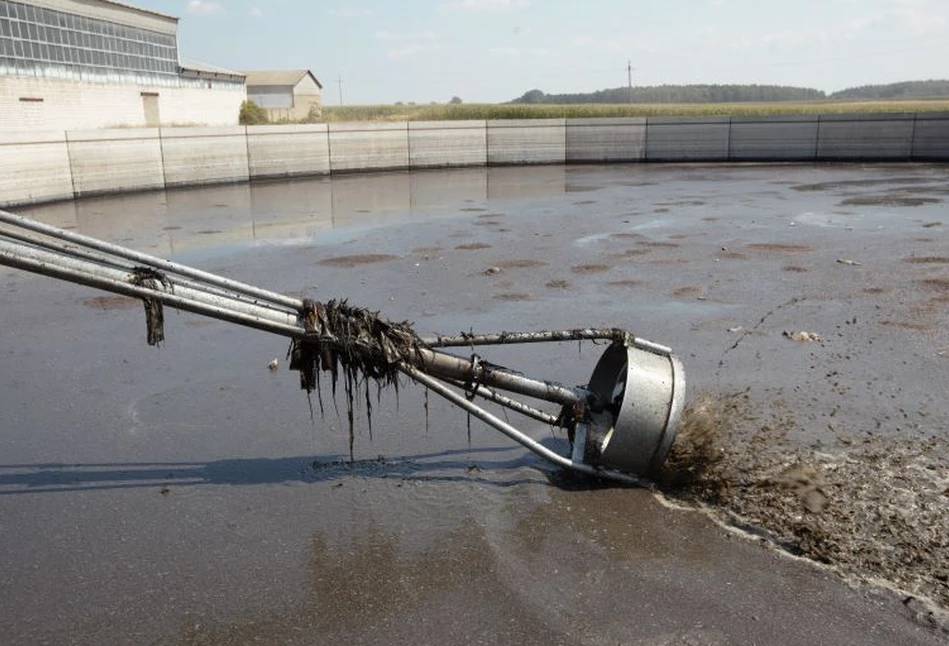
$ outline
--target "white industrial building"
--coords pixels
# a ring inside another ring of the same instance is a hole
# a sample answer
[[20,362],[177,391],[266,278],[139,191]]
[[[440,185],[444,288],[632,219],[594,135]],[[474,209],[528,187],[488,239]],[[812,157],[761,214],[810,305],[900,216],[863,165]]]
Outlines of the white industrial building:
[[318,118],[322,111],[322,85],[310,70],[303,69],[296,70],[252,70],[246,71],[247,98],[265,110],[271,122],[286,121],[297,121],[309,118]]
[[0,132],[93,129],[115,127],[150,127],[184,125],[237,125],[240,105],[247,97],[243,73],[179,59],[176,17],[107,0],[0,0]]

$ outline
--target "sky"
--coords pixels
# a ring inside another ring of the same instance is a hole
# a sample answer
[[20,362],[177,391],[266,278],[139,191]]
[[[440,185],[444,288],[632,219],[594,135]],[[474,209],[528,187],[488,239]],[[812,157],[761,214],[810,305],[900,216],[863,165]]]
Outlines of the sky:
[[468,104],[510,101],[535,88],[550,94],[591,91],[626,86],[631,66],[633,85],[755,83],[810,87],[829,92],[859,85],[949,78],[949,0],[365,0],[130,0],[136,6],[178,16],[180,56],[232,69],[310,69],[323,85],[325,104],[446,103],[455,95]]

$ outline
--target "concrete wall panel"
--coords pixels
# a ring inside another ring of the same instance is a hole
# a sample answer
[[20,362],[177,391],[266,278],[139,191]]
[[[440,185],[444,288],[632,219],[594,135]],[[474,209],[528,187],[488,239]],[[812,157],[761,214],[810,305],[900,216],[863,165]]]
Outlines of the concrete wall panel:
[[818,158],[822,160],[856,160],[909,159],[912,149],[914,114],[880,114],[878,115],[824,115],[819,118]]
[[697,161],[724,161],[728,159],[729,137],[729,117],[694,118],[682,117],[654,118],[650,117],[647,121],[646,148],[646,161],[676,162]]
[[409,154],[409,163],[411,168],[435,168],[459,166],[484,166],[487,162],[487,127],[485,121],[440,121],[436,122],[408,122]]
[[99,194],[164,188],[164,179],[161,144],[158,129],[120,129],[118,130],[68,131],[66,136],[73,178],[73,184],[76,197]]
[[65,132],[34,132],[25,133],[3,133],[0,137],[0,207],[4,207],[73,198],[73,189]]
[[949,113],[935,113],[933,114],[918,114],[916,118],[912,150],[912,158],[916,160],[935,161],[949,161]]
[[406,122],[388,123],[341,122],[329,124],[330,172],[349,172],[395,170],[405,170],[409,168],[408,128]]
[[[449,166],[560,164],[570,162],[668,161],[861,160],[949,160],[949,112],[924,114],[799,116],[763,118],[657,118],[643,119],[565,119],[418,123],[353,123],[243,127],[86,130],[20,133],[0,131],[0,207],[32,204],[95,194],[169,187],[246,181],[259,178]],[[511,185],[506,174],[489,173],[486,187],[472,187],[476,194],[494,196],[525,191],[522,176]],[[563,167],[552,177],[531,177],[531,189],[542,193],[555,185],[563,191]],[[417,177],[418,195],[442,195],[440,189]],[[378,204],[358,204],[360,209],[376,210]],[[398,193],[412,194],[399,184]]]
[[161,138],[166,187],[248,181],[249,175],[246,132],[244,127],[221,127],[217,128],[183,128],[161,129]]
[[328,131],[326,124],[310,124],[304,125],[269,126],[247,126],[247,152],[249,160],[249,173],[251,180],[258,179],[280,178],[329,174],[330,170]]
[[729,160],[734,161],[795,161],[815,159],[817,151],[818,117],[814,115],[763,117],[732,117],[729,139]]
[[566,124],[566,163],[599,162],[631,162],[642,161],[645,156],[646,118],[590,118],[588,119],[567,119]]
[[526,120],[491,120],[487,122],[487,161],[489,165],[560,164],[566,162],[566,119],[528,119]]

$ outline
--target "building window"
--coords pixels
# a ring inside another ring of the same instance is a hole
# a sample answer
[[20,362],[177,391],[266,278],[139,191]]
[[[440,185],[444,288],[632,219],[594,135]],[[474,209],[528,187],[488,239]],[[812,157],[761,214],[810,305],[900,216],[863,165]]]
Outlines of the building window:
[[177,45],[175,36],[83,17],[6,0],[0,0],[0,56],[13,61],[4,60],[3,64],[20,70],[46,73],[60,69],[67,73],[91,74],[98,76],[116,72],[153,76],[178,77]]

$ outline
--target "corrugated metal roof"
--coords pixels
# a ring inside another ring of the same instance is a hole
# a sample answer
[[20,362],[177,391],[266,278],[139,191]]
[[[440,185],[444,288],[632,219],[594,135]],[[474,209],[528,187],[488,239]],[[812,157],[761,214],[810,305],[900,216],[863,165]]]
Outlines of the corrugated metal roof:
[[182,69],[206,74],[219,75],[225,75],[238,77],[242,77],[246,76],[243,72],[232,70],[191,59],[179,58],[179,64]]
[[143,8],[139,6],[133,5],[127,2],[115,0],[99,0],[104,4],[118,5],[124,8],[164,18],[170,19],[175,21],[179,21],[178,17],[167,14],[151,9]]
[[246,70],[242,73],[246,75],[246,84],[249,86],[295,86],[304,76],[309,75],[318,86],[322,89],[322,85],[318,80],[308,69],[297,69],[295,70]]

